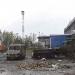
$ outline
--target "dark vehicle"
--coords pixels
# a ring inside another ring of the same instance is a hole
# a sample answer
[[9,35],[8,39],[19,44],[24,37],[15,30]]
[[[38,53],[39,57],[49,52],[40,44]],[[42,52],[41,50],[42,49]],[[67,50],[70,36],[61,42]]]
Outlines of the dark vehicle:
[[11,60],[24,59],[26,54],[25,45],[23,44],[11,44],[9,47],[8,51],[7,52],[7,60]]
[[34,49],[32,58],[37,59],[46,58],[47,59],[51,58],[55,58],[56,52],[56,50],[54,49],[43,49],[41,50],[35,50]]

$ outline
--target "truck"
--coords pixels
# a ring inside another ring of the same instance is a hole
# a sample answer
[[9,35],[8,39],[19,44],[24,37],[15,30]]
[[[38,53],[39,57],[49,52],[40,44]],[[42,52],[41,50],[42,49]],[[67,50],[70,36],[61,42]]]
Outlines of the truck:
[[10,44],[7,51],[7,60],[13,60],[24,59],[26,55],[25,45],[23,44]]

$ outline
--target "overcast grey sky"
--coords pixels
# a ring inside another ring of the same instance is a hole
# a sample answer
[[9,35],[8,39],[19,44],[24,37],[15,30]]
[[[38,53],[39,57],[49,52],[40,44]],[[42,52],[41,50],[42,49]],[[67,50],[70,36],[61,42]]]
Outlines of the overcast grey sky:
[[48,34],[46,35],[53,34],[63,34],[64,32],[64,28],[68,25],[69,21],[73,19],[75,16],[75,1],[73,0],[0,0],[0,28],[3,32],[4,30],[9,31],[14,31],[12,32],[21,34],[22,32],[21,28],[22,24],[21,25],[22,20],[20,19],[22,19],[21,12],[23,9],[25,12],[25,16],[24,16],[25,18],[24,23],[25,27],[24,25],[25,29],[25,34],[27,34],[34,33],[39,34],[39,31],[41,35],[45,34],[44,35]]

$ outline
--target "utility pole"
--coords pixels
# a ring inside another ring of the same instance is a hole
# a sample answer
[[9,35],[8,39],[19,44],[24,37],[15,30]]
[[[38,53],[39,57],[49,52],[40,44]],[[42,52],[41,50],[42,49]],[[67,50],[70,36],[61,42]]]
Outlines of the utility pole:
[[24,39],[24,11],[21,11],[22,17],[22,39]]

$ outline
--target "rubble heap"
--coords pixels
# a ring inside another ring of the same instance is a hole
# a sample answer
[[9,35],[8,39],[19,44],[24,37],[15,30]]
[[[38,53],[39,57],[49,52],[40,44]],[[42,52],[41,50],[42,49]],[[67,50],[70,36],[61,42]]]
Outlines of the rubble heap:
[[28,63],[24,63],[18,64],[16,65],[18,69],[22,69],[31,70],[31,69],[36,70],[41,69],[39,70],[51,67],[51,66],[48,62],[44,61],[46,62],[38,62]]
[[29,62],[25,63],[27,62],[24,63],[16,64],[17,68],[19,69],[32,70],[47,70],[48,71],[52,69],[52,70],[63,69],[70,69],[72,67],[69,65],[65,65],[58,63],[54,64],[46,61],[40,61],[42,62],[37,62],[27,63]]

